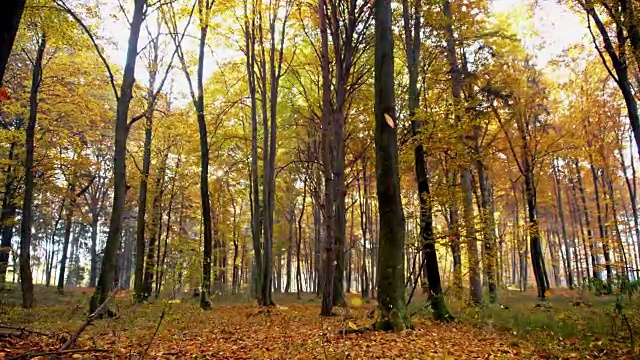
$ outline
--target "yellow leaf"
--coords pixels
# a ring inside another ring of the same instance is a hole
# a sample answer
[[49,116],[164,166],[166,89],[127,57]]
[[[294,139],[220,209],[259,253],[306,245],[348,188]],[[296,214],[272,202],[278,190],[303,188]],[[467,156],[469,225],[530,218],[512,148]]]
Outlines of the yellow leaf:
[[353,322],[349,321],[348,321],[347,325],[350,330],[356,330],[358,329],[357,324],[356,326]]
[[349,300],[351,306],[353,307],[357,307],[361,306],[363,302],[361,298],[357,297],[354,297]]
[[546,297],[550,297],[552,294],[550,290],[546,290],[544,294]]
[[384,116],[387,123],[391,128],[395,128],[395,124],[393,118],[387,113],[385,113]]

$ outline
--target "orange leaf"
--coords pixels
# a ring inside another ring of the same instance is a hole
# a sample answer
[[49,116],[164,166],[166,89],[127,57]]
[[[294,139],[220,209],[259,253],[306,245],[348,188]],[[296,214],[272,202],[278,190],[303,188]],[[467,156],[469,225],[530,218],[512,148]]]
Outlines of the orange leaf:
[[0,88],[0,101],[2,101],[9,100],[10,98],[8,90],[5,88]]

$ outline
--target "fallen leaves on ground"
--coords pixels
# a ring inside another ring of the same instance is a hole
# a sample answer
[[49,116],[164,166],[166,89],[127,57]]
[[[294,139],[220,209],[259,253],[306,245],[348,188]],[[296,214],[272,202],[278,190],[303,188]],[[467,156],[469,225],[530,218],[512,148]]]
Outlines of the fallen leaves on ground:
[[[398,359],[446,359],[480,358],[513,359],[527,357],[529,350],[512,342],[503,333],[487,332],[465,324],[437,324],[424,320],[414,320],[415,329],[400,333],[382,332],[366,332],[362,334],[344,334],[351,326],[364,327],[371,323],[366,314],[372,309],[372,305],[364,305],[348,309],[336,309],[337,315],[326,319],[319,317],[320,308],[316,305],[289,304],[285,307],[259,308],[254,305],[216,305],[212,311],[205,312],[199,309],[195,303],[173,303],[170,307],[159,331],[146,354],[147,359],[176,359],[195,358],[218,359]],[[145,352],[157,323],[163,304],[159,302],[121,310],[120,319],[102,320],[85,332],[78,343],[79,347],[107,349],[108,353],[74,354],[74,358],[136,358]],[[24,353],[53,351],[60,346],[60,340],[54,337],[48,338],[31,334],[27,339],[0,339],[0,359]],[[65,326],[68,332],[74,331],[73,322]]]

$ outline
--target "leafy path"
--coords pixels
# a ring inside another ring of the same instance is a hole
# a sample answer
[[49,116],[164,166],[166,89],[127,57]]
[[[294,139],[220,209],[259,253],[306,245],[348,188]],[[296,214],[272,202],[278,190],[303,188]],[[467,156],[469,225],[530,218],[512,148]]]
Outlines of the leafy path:
[[[267,311],[252,305],[217,305],[211,312],[202,312],[193,303],[185,304],[170,304],[162,324],[146,355],[147,359],[179,359],[192,358],[215,359],[404,359],[466,359],[473,358],[518,359],[531,357],[530,347],[520,345],[504,334],[484,331],[465,324],[434,324],[424,320],[414,320],[415,330],[398,333],[385,333],[369,332],[362,334],[342,334],[346,329],[365,325],[373,321],[366,315],[373,308],[369,305],[343,310],[340,314],[328,319],[319,318],[319,307],[315,305],[292,305]],[[121,318],[101,321],[84,333],[78,345],[85,348],[97,348],[108,349],[108,353],[76,354],[76,358],[138,358],[144,352],[158,322],[164,304],[159,303],[121,309]],[[28,351],[32,353],[54,349],[59,346],[60,339],[30,335],[27,339],[11,344],[0,344],[0,352],[5,351],[4,358]],[[75,323],[59,323],[60,329],[73,332]]]

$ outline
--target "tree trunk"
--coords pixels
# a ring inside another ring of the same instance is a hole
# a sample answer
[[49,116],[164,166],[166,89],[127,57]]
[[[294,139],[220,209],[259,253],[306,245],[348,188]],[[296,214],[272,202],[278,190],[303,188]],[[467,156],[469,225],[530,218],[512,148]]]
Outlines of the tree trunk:
[[147,108],[145,127],[145,133],[142,170],[140,176],[140,180],[138,202],[138,210],[136,220],[137,221],[136,242],[135,272],[134,277],[134,290],[136,302],[142,302],[149,296],[144,293],[144,265],[146,243],[145,239],[146,215],[147,200],[148,184],[150,172],[151,158],[153,109]]
[[2,290],[6,282],[6,274],[9,262],[9,258],[12,248],[12,240],[15,226],[14,222],[17,207],[15,203],[16,193],[16,185],[15,170],[13,163],[16,159],[15,151],[16,143],[12,142],[9,147],[7,162],[8,161],[5,173],[4,194],[2,204],[2,211],[0,215],[0,226],[2,226],[2,236],[0,244],[0,290]]
[[[597,222],[599,231],[599,235],[602,246],[605,263],[605,267],[607,276],[607,280],[610,284],[613,279],[613,274],[611,262],[610,254],[607,237],[605,231],[601,210],[600,197],[597,170],[593,164],[593,160],[590,158],[590,167],[594,188],[596,208]],[[589,157],[591,158],[591,154]]]
[[334,183],[335,145],[332,130],[334,120],[331,111],[331,87],[327,27],[327,22],[326,18],[327,6],[326,0],[319,0],[319,23],[321,38],[322,95],[322,157],[324,181],[324,227],[325,231],[324,242],[323,269],[323,282],[321,316],[328,316],[332,315],[334,284],[335,262],[336,258],[335,239],[335,187]]
[[[482,297],[482,288],[480,278],[476,233],[474,221],[473,206],[473,192],[472,175],[470,167],[462,168],[461,179],[464,202],[464,211],[465,233],[467,240],[467,247],[469,266],[470,296],[473,303],[481,303]],[[456,109],[459,109],[461,105],[462,85],[462,75],[459,68],[456,52],[456,48],[453,27],[452,23],[453,19],[449,0],[444,0],[442,9],[446,22],[445,26],[447,59],[451,70],[452,93]],[[462,119],[456,110],[456,122],[462,126]],[[464,139],[460,139],[464,144]]]
[[49,260],[47,267],[45,283],[47,287],[50,286],[52,276],[53,272],[55,247],[55,239],[57,231],[59,224],[62,219],[62,217],[66,202],[66,196],[62,201],[54,224],[50,239],[51,239],[51,247],[49,256]]
[[586,198],[582,180],[581,172],[578,160],[576,159],[574,162],[576,170],[579,191],[580,193],[580,198],[582,205],[587,233],[587,240],[591,256],[592,272],[592,278],[597,279],[601,279],[598,271],[599,263],[596,256],[595,251],[593,238],[590,221],[589,211],[586,202]]
[[292,258],[294,235],[295,211],[295,203],[294,203],[291,210],[289,221],[289,232],[287,248],[286,255],[286,263],[285,267],[286,275],[285,293],[289,293],[291,291],[292,273]]
[[32,308],[35,303],[30,257],[32,222],[32,207],[34,191],[34,164],[35,132],[38,108],[38,94],[42,79],[43,58],[47,42],[47,36],[43,33],[40,39],[34,64],[33,63],[32,80],[29,102],[30,106],[29,113],[29,119],[26,130],[25,147],[25,159],[24,196],[22,208],[22,214],[20,248],[20,277],[22,292],[22,306],[28,309]]
[[297,230],[296,259],[296,284],[297,296],[299,300],[301,298],[300,294],[302,290],[302,280],[301,257],[301,247],[303,236],[303,222],[306,205],[307,187],[307,181],[309,175],[305,174],[303,182],[303,195],[300,214],[298,218],[297,226]]
[[26,1],[27,0],[11,0],[6,4],[4,9],[0,14],[0,87],[2,87],[4,75],[10,54],[18,31]]
[[127,120],[129,108],[132,98],[133,86],[135,82],[135,66],[138,53],[138,43],[141,26],[144,20],[146,0],[134,0],[134,12],[132,16],[125,67],[119,97],[117,103],[115,134],[113,180],[114,178],[113,202],[109,229],[98,283],[90,304],[90,313],[94,312],[107,298],[113,287],[116,273],[117,253],[120,246],[126,194],[126,141],[128,130]]
[[[64,290],[65,273],[67,262],[67,255],[71,236],[71,232],[73,223],[73,219],[75,207],[75,202],[73,198],[69,203],[67,210],[66,209],[65,227],[62,251],[57,288],[58,293],[62,294]],[[74,194],[75,190],[75,185],[70,183],[67,190],[70,194]]]
[[[562,185],[559,179],[558,174],[558,169],[556,160],[554,158],[552,168],[554,176],[554,186],[556,194],[556,200],[558,215],[560,222],[562,237],[565,249],[566,272],[567,280],[567,286],[572,290],[574,286],[573,276],[571,268],[571,248],[568,239],[566,229],[566,225],[564,213],[563,209],[562,190]],[[576,267],[576,271],[578,270]]]
[[[609,34],[609,30],[601,20],[594,7],[593,2],[589,1],[584,7],[588,15],[588,20],[592,19],[602,38],[605,50],[609,57],[617,78],[616,82],[623,96],[627,110],[627,113],[633,133],[637,149],[640,153],[640,118],[637,103],[629,77],[628,68],[628,64],[625,47],[626,39],[620,24],[616,24],[615,32],[617,36],[618,44],[618,53],[616,50]],[[638,21],[632,17],[627,19],[628,24],[634,24],[628,28],[632,47],[637,52],[640,39],[640,30],[635,22]],[[620,0],[623,10],[630,9],[633,14],[633,6],[623,7],[627,4],[627,0]],[[595,38],[595,36],[589,22],[589,30]],[[640,56],[636,53],[636,60]]]
[[141,300],[146,300],[151,296],[153,280],[156,273],[157,264],[158,266],[156,255],[157,247],[159,247],[162,211],[161,206],[164,193],[164,180],[166,169],[166,165],[168,153],[163,158],[156,176],[155,193],[152,202],[152,215],[149,231],[149,241],[144,270]]
[[[462,277],[462,259],[460,239],[459,220],[459,213],[458,202],[455,196],[453,196],[448,210],[449,214],[449,224],[448,233],[452,254],[453,278],[452,288],[454,295],[459,297],[462,293],[463,282]],[[453,170],[448,175],[450,191],[456,191],[456,183],[457,175]]]
[[[363,299],[368,299],[370,294],[369,283],[369,278],[367,270],[367,245],[368,223],[368,215],[367,211],[368,207],[368,199],[366,185],[364,187],[364,191],[361,191],[360,173],[357,178],[360,215],[361,232],[363,241],[361,254],[362,258],[361,268],[362,274],[361,290]],[[366,154],[362,159],[362,178],[365,179],[367,175],[366,168]]]
[[[251,108],[251,164],[250,179],[251,221],[252,243],[254,251],[255,271],[251,273],[255,280],[258,289],[261,288],[263,266],[262,261],[262,249],[261,238],[262,218],[260,196],[260,186],[258,170],[258,133],[257,110],[257,100],[255,72],[255,64],[256,60],[255,47],[255,8],[253,15],[250,20],[248,9],[248,2],[244,1],[244,24],[245,46],[246,50],[245,59],[249,89]],[[263,302],[260,296],[260,291],[256,292],[258,303]]]
[[[636,239],[636,255],[640,250],[640,223],[637,206],[637,199],[634,186],[632,184],[627,172],[627,168],[624,157],[622,145],[622,138],[619,144],[619,149],[620,157],[619,161],[622,169],[628,193],[631,208],[631,212],[633,217],[633,228],[635,233]],[[635,168],[633,164],[633,151],[630,151],[630,161],[635,173]],[[639,269],[637,269],[638,256],[636,256],[636,276]]]
[[420,241],[423,260],[422,259],[423,275],[427,277],[428,289],[423,286],[423,291],[427,290],[428,300],[434,312],[434,317],[439,321],[446,321],[452,318],[446,306],[442,289],[434,236],[432,206],[425,150],[420,139],[422,122],[416,119],[416,111],[420,106],[418,88],[418,81],[420,61],[421,41],[421,1],[417,0],[413,10],[409,10],[409,0],[403,0],[402,4],[403,10],[403,20],[405,35],[405,46],[407,54],[407,68],[409,73],[408,106],[411,120],[413,137],[417,138],[417,144],[414,149],[416,183],[418,184],[418,195],[420,206]]
[[392,27],[391,0],[379,0],[374,2],[375,36],[374,77],[375,99],[375,138],[377,194],[380,220],[378,268],[378,316],[375,326],[377,330],[388,330],[401,331],[412,326],[405,311],[404,284],[404,266],[403,252],[405,236],[404,216],[401,199],[398,166],[398,157],[394,85],[394,45]]
[[548,279],[545,279],[546,274],[540,236],[540,232],[537,215],[537,210],[536,191],[533,179],[533,169],[527,156],[525,155],[523,168],[524,172],[525,190],[528,214],[531,260],[538,291],[538,298],[542,300],[546,298],[546,294],[548,287]]

